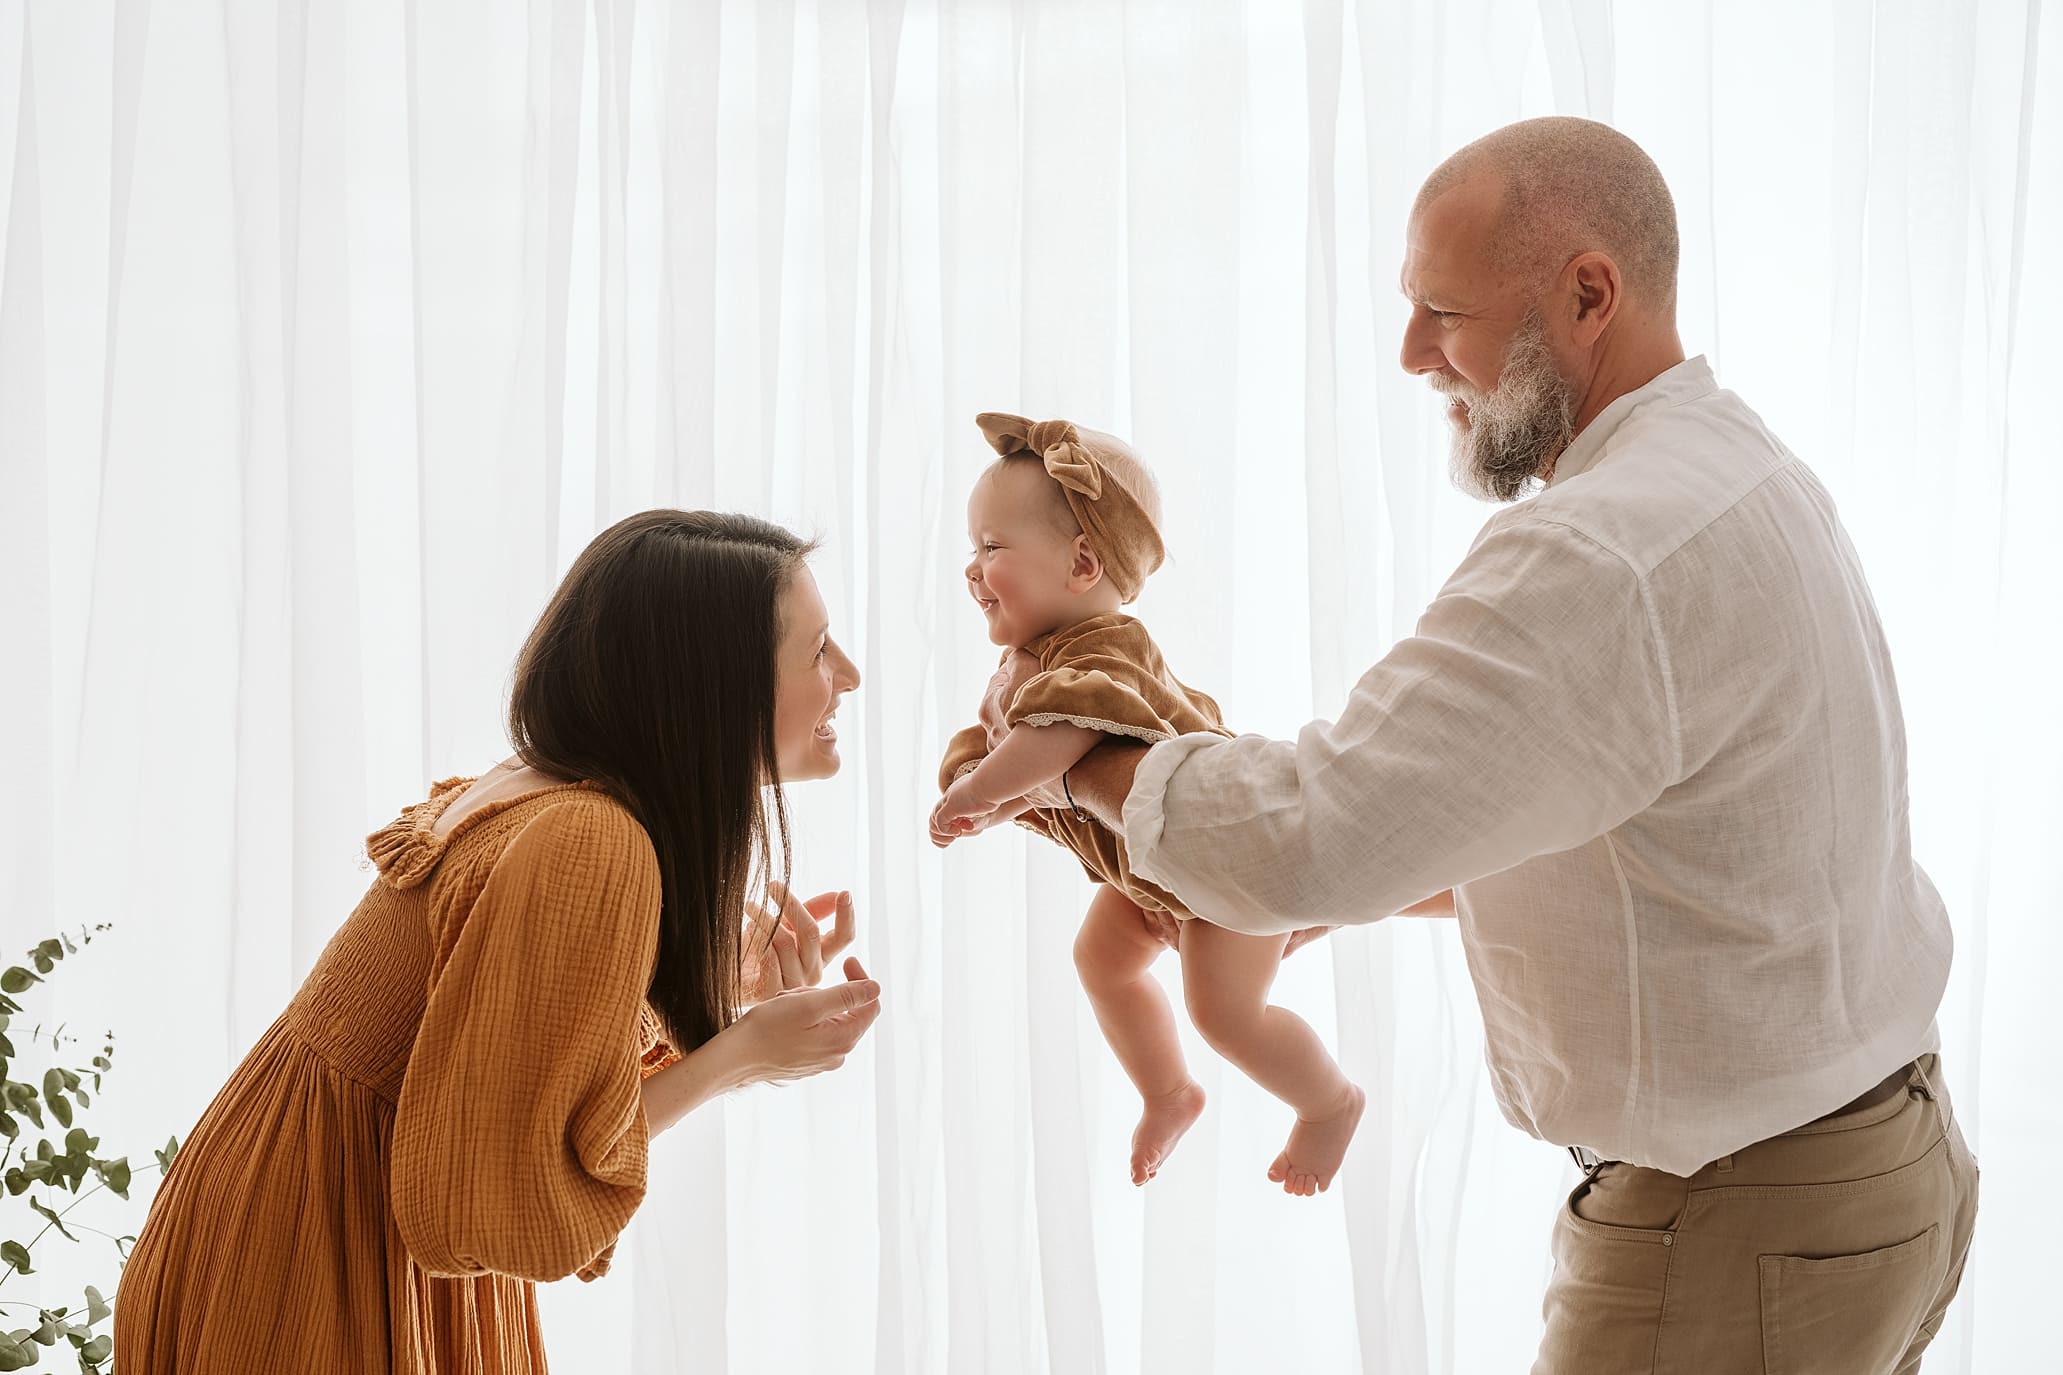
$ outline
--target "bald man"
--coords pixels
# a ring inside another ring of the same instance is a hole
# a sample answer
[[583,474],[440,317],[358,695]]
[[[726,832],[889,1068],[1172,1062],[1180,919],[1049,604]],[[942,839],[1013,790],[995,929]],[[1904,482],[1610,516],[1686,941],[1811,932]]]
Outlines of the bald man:
[[1934,1019],[1951,960],[1944,904],[1910,853],[1903,724],[1888,651],[1861,567],[1821,483],[1698,358],[1686,360],[1675,324],[1677,233],[1670,192],[1647,154],[1604,124],[1556,117],[1510,125],[1459,151],[1430,176],[1413,207],[1400,285],[1411,306],[1401,362],[1445,398],[1458,483],[1507,507],[1492,516],[1409,638],[1362,676],[1338,720],[1313,722],[1293,741],[1187,736],[1151,748],[1104,745],[1070,773],[1072,800],[1123,831],[1134,867],[1215,924],[1256,934],[1367,922],[1407,909],[1454,911],[1480,1001],[1493,1091],[1512,1124],[1574,1153],[1586,1172],[1553,1225],[1554,1265],[1537,1372],[1912,1371],[1938,1328],[1961,1275],[1978,1205],[1975,1167],[1949,1108]]

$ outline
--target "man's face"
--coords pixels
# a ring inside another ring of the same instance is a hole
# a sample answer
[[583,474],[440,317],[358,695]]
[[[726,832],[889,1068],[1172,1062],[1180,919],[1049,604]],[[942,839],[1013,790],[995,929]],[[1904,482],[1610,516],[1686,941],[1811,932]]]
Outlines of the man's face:
[[1399,285],[1413,306],[1401,353],[1402,365],[1448,398],[1447,417],[1454,427],[1452,467],[1456,484],[1473,495],[1507,502],[1524,493],[1571,440],[1577,395],[1557,362],[1554,342],[1540,309],[1545,283],[1510,280],[1500,269],[1491,234],[1497,222],[1501,189],[1493,178],[1479,178],[1454,186],[1413,217],[1407,231],[1407,251]]

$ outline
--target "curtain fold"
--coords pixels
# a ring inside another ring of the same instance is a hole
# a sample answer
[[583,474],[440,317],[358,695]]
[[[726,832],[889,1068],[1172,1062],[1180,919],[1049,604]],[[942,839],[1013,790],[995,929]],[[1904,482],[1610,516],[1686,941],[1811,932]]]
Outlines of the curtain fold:
[[1869,573],[1901,673],[1916,850],[1950,904],[1959,948],[1940,1023],[1955,1102],[1986,1173],[1976,1261],[1928,1369],[1968,1372],[2039,1364],[2054,1116],[2041,1089],[2056,1034],[2048,972],[2063,962],[2063,765],[2050,421],[2063,236],[2063,37],[2034,0],[1921,7],[1846,1],[1615,7],[1597,0],[712,0],[0,3],[0,718],[0,937],[17,949],[61,928],[116,923],[49,992],[57,1016],[116,1030],[116,1068],[94,1110],[104,1145],[137,1157],[192,1120],[294,988],[370,877],[358,842],[436,779],[494,763],[512,656],[555,580],[595,530],[652,504],[749,509],[824,540],[816,575],[866,678],[841,715],[846,771],[792,792],[797,883],[859,896],[862,956],[887,990],[887,1014],[843,1073],[715,1103],[654,1144],[651,1191],[606,1282],[547,1287],[551,1351],[564,1370],[1182,1371],[1519,1369],[1530,1360],[1566,1159],[1504,1125],[1486,1087],[1476,1004],[1452,927],[1402,921],[1341,933],[1287,962],[1276,991],[1334,1044],[1371,1106],[1338,1188],[1306,1203],[1264,1185],[1288,1113],[1184,1034],[1210,1108],[1150,1189],[1124,1176],[1136,1103],[1078,990],[1069,951],[1089,890],[1068,856],[1010,832],[936,853],[923,833],[943,741],[971,715],[995,656],[963,591],[965,493],[985,461],[976,411],[1063,415],[1132,437],[1163,483],[1170,560],[1138,603],[1180,675],[1219,698],[1233,727],[1284,737],[1338,708],[1354,678],[1410,629],[1487,514],[1449,488],[1438,404],[1397,367],[1403,230],[1417,184],[1448,151],[1513,118],[1557,111],[1613,120],[1658,158],[1679,206],[1683,335],[1829,483]]

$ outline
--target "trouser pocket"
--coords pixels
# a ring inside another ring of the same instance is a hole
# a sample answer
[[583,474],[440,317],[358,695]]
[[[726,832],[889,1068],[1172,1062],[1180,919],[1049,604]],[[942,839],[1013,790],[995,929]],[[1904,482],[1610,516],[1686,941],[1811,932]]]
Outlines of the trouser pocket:
[[1891,1371],[1915,1335],[1946,1275],[1946,1246],[1938,1223],[1905,1242],[1865,1253],[1824,1258],[1764,1254],[1758,1260],[1763,1353],[1766,1375],[1873,1375]]

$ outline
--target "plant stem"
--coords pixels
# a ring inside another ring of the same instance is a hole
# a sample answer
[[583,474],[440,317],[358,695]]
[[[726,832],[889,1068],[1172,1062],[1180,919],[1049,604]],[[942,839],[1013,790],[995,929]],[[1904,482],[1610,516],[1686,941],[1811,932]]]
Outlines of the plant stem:
[[[61,1220],[86,1201],[107,1188],[105,1181],[99,1181],[93,1188],[78,1196],[72,1204],[57,1214],[57,1220]],[[25,1246],[24,1250],[31,1250],[58,1222],[54,1220],[46,1223]],[[155,1163],[132,1171],[132,1177],[157,1170],[159,1166]],[[4,1284],[18,1272],[9,1266],[4,1273],[0,1273],[0,1286]],[[97,1229],[82,1227],[82,1230],[95,1231],[104,1236],[109,1235]]]

